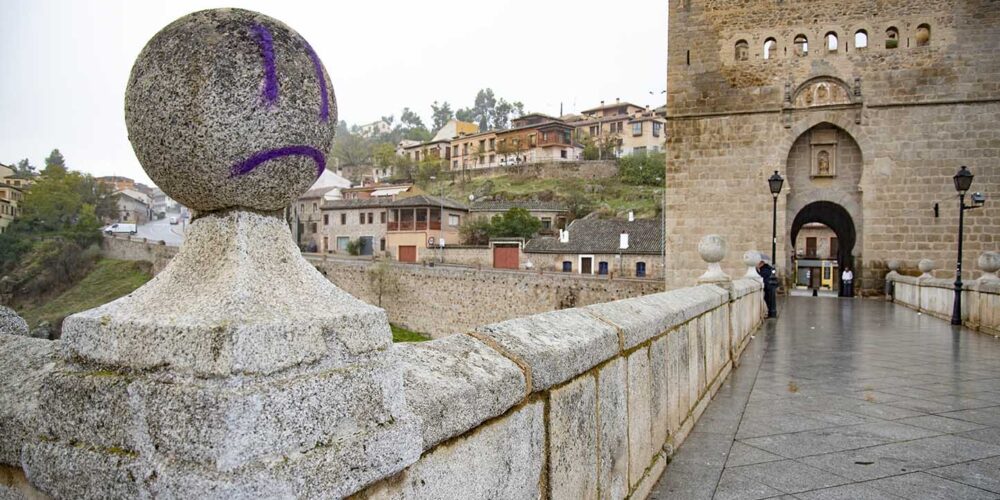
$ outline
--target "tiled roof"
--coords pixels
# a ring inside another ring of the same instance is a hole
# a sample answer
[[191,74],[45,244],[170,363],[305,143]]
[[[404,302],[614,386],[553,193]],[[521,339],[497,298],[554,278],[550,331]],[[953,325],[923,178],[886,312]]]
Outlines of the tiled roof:
[[551,202],[531,200],[526,200],[522,201],[482,201],[474,203],[469,212],[475,212],[488,211],[492,212],[497,211],[506,211],[512,208],[522,208],[529,211],[567,211],[566,207],[557,202]]
[[399,199],[391,203],[389,206],[396,207],[430,207],[441,206],[448,208],[468,211],[468,207],[461,203],[449,199],[436,196],[424,195],[418,195],[416,196]]
[[619,254],[620,233],[625,232],[629,233],[629,248],[620,253],[627,254],[647,254],[660,255],[663,243],[663,219],[637,219],[631,222],[623,219],[584,218],[571,222],[567,229],[569,233],[569,241],[565,243],[560,242],[558,237],[544,236],[532,238],[524,247],[524,253],[603,254]]
[[328,200],[323,203],[320,208],[324,210],[349,209],[371,208],[386,207],[392,205],[393,201],[390,197],[377,197],[366,199],[350,199]]

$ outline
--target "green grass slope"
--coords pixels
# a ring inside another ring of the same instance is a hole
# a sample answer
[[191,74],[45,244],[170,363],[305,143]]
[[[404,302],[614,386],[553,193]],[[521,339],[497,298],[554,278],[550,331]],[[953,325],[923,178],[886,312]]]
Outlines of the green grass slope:
[[42,321],[48,321],[53,324],[66,316],[104,304],[127,294],[149,281],[152,277],[148,270],[148,264],[138,262],[103,259],[97,262],[93,270],[78,283],[54,299],[40,306],[29,307],[19,312],[32,328]]

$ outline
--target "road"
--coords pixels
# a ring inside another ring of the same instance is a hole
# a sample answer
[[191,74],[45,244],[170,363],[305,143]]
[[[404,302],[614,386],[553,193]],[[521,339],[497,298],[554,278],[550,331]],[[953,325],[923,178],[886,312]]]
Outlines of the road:
[[186,221],[182,221],[176,225],[169,224],[170,216],[160,220],[155,220],[143,225],[137,226],[137,233],[134,237],[143,238],[147,238],[154,241],[163,240],[169,245],[178,246],[183,242],[184,238],[183,230],[186,228]]

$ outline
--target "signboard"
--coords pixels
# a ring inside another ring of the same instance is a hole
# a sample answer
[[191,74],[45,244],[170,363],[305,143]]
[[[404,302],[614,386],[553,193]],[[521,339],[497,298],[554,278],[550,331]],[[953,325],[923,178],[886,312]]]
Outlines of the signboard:
[[433,237],[429,237],[427,241],[427,247],[429,248],[434,246],[435,244],[435,238]]

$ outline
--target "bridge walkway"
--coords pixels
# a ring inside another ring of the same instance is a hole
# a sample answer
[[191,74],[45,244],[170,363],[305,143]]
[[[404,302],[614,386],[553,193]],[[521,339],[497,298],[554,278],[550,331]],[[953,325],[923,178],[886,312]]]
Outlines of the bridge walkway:
[[739,368],[733,371],[668,467],[649,498],[664,499],[874,499],[923,498],[1000,499],[1000,340],[896,305],[876,300],[788,297],[781,304],[779,319],[768,321],[745,352]]

